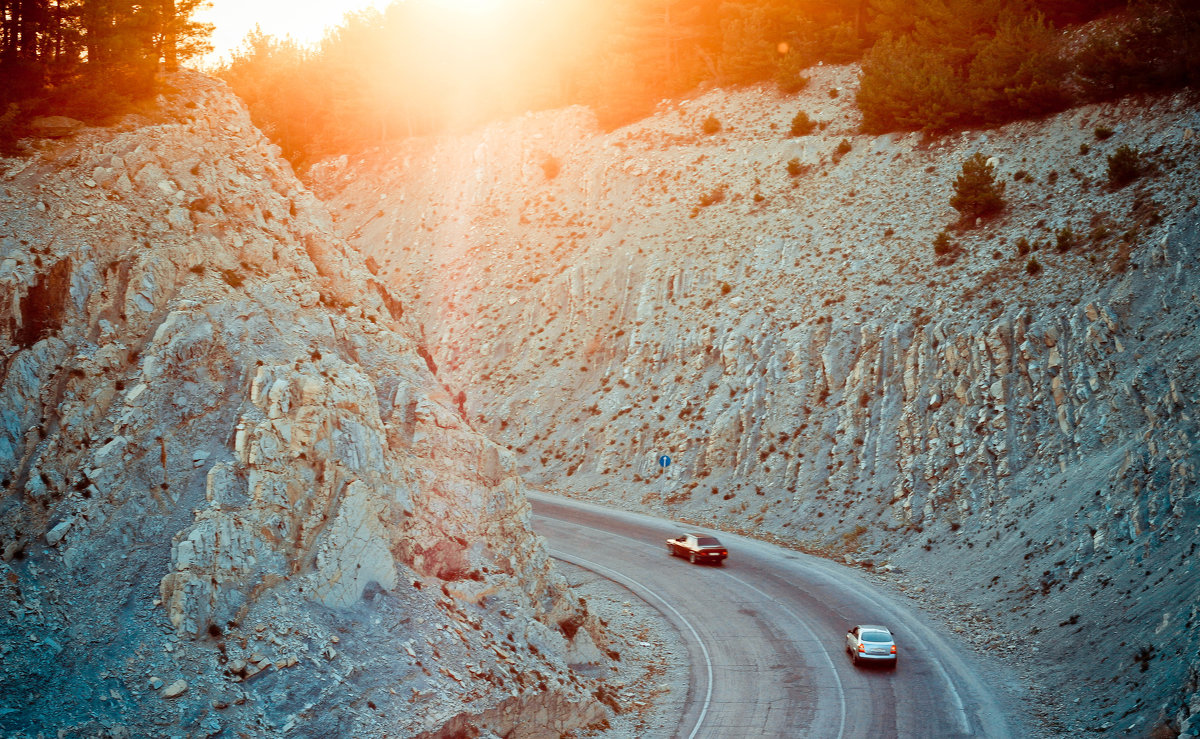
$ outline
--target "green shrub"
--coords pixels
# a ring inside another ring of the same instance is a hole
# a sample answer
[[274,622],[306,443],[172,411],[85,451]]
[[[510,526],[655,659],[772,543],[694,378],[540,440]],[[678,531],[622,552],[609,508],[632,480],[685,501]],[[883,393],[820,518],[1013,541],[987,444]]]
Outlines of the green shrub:
[[940,257],[949,255],[957,250],[946,231],[942,229],[934,239],[932,246],[935,254]]
[[722,125],[720,121],[714,115],[710,115],[702,122],[702,132],[708,135],[712,135],[721,131]]
[[810,78],[803,75],[791,73],[782,70],[776,74],[775,80],[780,90],[783,94],[790,95],[795,94],[805,89],[810,83]]
[[1069,225],[1056,230],[1056,248],[1059,253],[1064,253],[1070,250],[1076,241],[1076,236]]
[[1060,110],[1068,104],[1068,97],[1062,84],[1068,66],[1060,60],[1058,33],[1038,12],[1021,16],[1009,12],[1000,16],[995,35],[981,47],[970,63],[966,84],[971,106],[971,117],[978,121],[994,123]]
[[21,138],[28,134],[26,129],[28,114],[16,103],[10,103],[5,108],[5,112],[0,115],[0,156],[10,156],[15,157],[24,153],[19,143]]
[[1032,251],[1032,247],[1027,238],[1023,236],[1018,239],[1016,244],[1017,254],[1022,257],[1027,255]]
[[857,101],[863,116],[863,129],[868,133],[879,133],[896,129],[922,130],[936,132],[943,131],[962,122],[969,111],[964,102],[967,98],[964,82],[941,52],[940,47],[927,47],[906,36],[896,39],[885,36],[868,53],[863,62]]
[[963,163],[961,172],[954,184],[954,194],[950,201],[951,206],[960,212],[963,219],[969,221],[990,216],[1002,210],[1005,204],[1003,197],[1005,183],[996,183],[994,168],[981,153],[977,152]]
[[801,164],[798,158],[793,158],[787,162],[787,171],[789,175],[794,178],[799,176],[806,171],[807,167]]
[[556,157],[552,155],[547,155],[540,165],[547,179],[553,179],[561,172],[561,161]]
[[1113,128],[1103,125],[1095,126],[1094,132],[1093,132],[1096,139],[1102,141],[1106,140],[1112,136],[1114,132]]
[[1092,34],[1074,59],[1075,75],[1085,93],[1094,98],[1105,99],[1134,92],[1167,89],[1200,82],[1200,54],[1196,53],[1197,28],[1200,24],[1200,9],[1195,3],[1177,2],[1143,2],[1131,4],[1131,18],[1128,22],[1110,25]]
[[1063,109],[1070,101],[1064,84],[1069,66],[1062,58],[1058,33],[1040,13],[1001,1],[941,0],[935,3],[907,4],[893,1],[878,3],[874,25],[881,38],[863,60],[858,99],[866,132],[877,133],[898,128],[940,133],[961,125],[997,123]]
[[1031,256],[1029,260],[1027,261],[1025,269],[1027,273],[1032,276],[1036,276],[1042,271],[1042,267],[1036,256]]
[[839,157],[843,156],[852,150],[852,145],[847,139],[843,139],[838,145],[835,151],[835,155]]
[[794,117],[791,123],[789,134],[792,137],[804,136],[810,134],[816,126],[816,122],[812,121],[806,112],[801,109]]
[[1090,153],[1090,146],[1086,142],[1080,144],[1079,149],[1079,155],[1086,155]]
[[774,75],[774,79],[780,91],[786,95],[795,94],[807,88],[810,83],[811,79],[802,73],[807,65],[804,56],[793,51],[782,56],[778,61]]
[[1143,167],[1140,154],[1137,149],[1123,144],[1112,154],[1107,156],[1107,176],[1109,187],[1113,190],[1122,188],[1140,177],[1143,172]]

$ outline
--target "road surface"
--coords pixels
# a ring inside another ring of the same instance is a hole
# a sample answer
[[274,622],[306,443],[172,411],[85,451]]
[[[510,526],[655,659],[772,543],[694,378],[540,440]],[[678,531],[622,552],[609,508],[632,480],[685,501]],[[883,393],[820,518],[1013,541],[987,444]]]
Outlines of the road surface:
[[[684,712],[674,736],[683,738],[810,737],[814,739],[984,737],[1002,739],[1023,734],[1016,721],[1009,721],[1002,700],[980,676],[975,659],[954,639],[876,587],[851,568],[748,538],[716,532],[731,554],[723,567],[696,565],[668,555],[665,540],[693,527],[555,497],[531,493],[535,529],[547,539],[552,555],[616,580],[659,610],[685,641],[690,656],[691,678]],[[855,622],[887,625],[896,635],[900,661],[896,670],[852,667],[843,645],[846,628]]]

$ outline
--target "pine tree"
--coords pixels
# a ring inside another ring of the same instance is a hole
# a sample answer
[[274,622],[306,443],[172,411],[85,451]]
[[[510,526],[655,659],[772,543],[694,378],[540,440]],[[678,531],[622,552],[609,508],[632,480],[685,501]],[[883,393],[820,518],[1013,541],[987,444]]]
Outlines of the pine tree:
[[964,81],[938,50],[923,47],[908,36],[896,40],[886,36],[878,42],[865,58],[862,69],[857,100],[863,115],[863,127],[867,132],[878,133],[896,129],[943,131],[964,121],[969,111]]
[[[212,27],[192,20],[193,13],[207,0],[30,0],[0,0],[0,76],[6,83],[0,86],[0,102],[9,102],[33,97],[49,86],[57,91],[50,101],[57,105],[70,104],[72,95],[114,98],[125,95],[138,96],[151,93],[158,62],[165,58],[170,66],[205,52]],[[81,100],[85,111],[90,104]]]
[[1003,197],[1005,188],[1004,183],[996,183],[994,166],[988,162],[982,153],[977,152],[963,163],[961,173],[956,179],[950,205],[960,212],[964,220],[968,221],[993,215],[1003,209],[1005,203]]
[[1058,39],[1053,27],[1039,14],[1020,16],[1008,12],[1002,20],[995,36],[980,50],[970,65],[968,85],[973,102],[974,117],[984,122],[1000,122],[1023,116],[1034,115],[1061,109],[1069,100],[1062,86],[1067,67],[1060,56]]

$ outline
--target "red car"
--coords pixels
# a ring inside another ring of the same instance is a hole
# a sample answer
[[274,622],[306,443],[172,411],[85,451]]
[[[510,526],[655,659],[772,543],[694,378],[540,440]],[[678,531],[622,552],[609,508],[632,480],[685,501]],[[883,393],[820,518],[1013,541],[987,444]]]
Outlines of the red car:
[[685,533],[667,541],[668,552],[673,556],[687,557],[692,564],[704,562],[721,565],[728,555],[726,548],[714,537],[695,533]]

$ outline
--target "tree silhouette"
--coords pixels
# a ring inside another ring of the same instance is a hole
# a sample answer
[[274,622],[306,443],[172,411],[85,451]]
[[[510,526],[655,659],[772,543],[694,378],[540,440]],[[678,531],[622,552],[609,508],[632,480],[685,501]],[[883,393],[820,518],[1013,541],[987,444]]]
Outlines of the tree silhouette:
[[152,92],[154,75],[160,61],[173,68],[182,61],[207,53],[211,25],[194,22],[192,15],[208,0],[150,0],[144,3],[133,0],[0,0],[0,81],[0,103],[7,104],[51,92],[51,100],[58,104],[69,103],[71,96],[87,91],[104,96],[142,96]]

